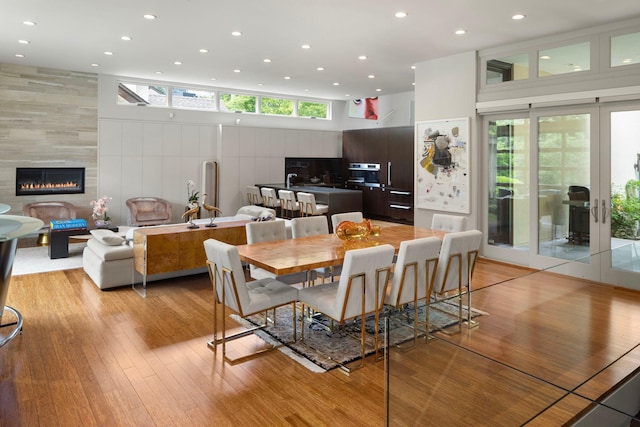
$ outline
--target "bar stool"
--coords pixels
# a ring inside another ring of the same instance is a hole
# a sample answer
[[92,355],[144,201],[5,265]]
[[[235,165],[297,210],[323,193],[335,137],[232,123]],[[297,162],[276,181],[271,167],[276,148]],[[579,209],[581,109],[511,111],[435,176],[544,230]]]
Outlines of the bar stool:
[[300,205],[296,200],[296,196],[294,192],[289,190],[284,190],[280,189],[282,190],[278,190],[278,195],[280,199],[282,215],[283,217],[291,219],[295,216],[299,216],[300,210]]
[[263,206],[276,210],[276,214],[280,213],[281,207],[281,202],[277,195],[276,190],[272,188],[266,187],[261,187],[261,193],[263,201]]
[[260,189],[256,186],[247,186],[247,194],[248,204],[250,205],[254,205],[261,206],[263,203],[263,199],[261,195]]
[[316,204],[314,193],[298,192],[297,195],[300,206],[300,211],[302,216],[325,215],[328,213],[328,205],[322,204]]

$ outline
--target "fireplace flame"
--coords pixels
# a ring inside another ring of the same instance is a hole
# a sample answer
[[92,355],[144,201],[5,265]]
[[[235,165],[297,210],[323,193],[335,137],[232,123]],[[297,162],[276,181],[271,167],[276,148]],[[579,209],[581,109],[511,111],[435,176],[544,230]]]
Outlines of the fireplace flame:
[[20,189],[25,191],[47,189],[60,189],[77,188],[78,186],[76,182],[68,181],[70,182],[58,183],[45,183],[41,184],[37,183],[27,183],[21,184]]

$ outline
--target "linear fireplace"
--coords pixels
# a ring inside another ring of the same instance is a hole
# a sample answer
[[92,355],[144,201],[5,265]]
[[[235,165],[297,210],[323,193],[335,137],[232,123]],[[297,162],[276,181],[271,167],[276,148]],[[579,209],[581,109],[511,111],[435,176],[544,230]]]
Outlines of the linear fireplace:
[[61,167],[57,168],[16,168],[16,196],[35,195],[77,194],[85,192],[85,168],[78,168]]

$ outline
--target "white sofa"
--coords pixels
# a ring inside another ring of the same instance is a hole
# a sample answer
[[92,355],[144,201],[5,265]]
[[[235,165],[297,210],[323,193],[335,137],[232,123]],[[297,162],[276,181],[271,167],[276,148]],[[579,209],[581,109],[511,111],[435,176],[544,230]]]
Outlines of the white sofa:
[[[132,245],[133,237],[136,227],[130,227],[127,232],[126,237],[121,237],[108,230],[92,230],[93,237],[88,240],[83,252],[83,268],[99,289],[106,289],[139,283],[142,281],[142,277],[134,268],[133,249]],[[216,218],[215,223],[227,221],[275,218],[275,211],[264,207],[250,205],[241,207],[234,216]],[[147,277],[147,281],[158,280],[207,271],[203,268],[164,274],[152,275]],[[207,224],[210,219],[200,219],[193,222],[197,224]],[[287,236],[291,238],[291,229],[289,221],[287,221]],[[166,224],[153,227],[164,227],[176,224]]]

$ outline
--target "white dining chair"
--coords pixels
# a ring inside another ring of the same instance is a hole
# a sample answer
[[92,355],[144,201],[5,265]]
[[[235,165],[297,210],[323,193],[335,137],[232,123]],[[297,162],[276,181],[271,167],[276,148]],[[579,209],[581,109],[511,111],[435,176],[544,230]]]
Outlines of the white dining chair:
[[[213,338],[208,344],[213,351],[217,350],[218,344],[222,344],[223,359],[232,364],[249,359],[261,353],[278,347],[274,346],[232,359],[226,355],[226,342],[240,338],[266,326],[268,320],[266,312],[288,304],[292,305],[292,317],[293,327],[292,342],[297,340],[296,321],[297,288],[268,277],[246,283],[237,247],[214,239],[206,239],[204,243],[210,280],[214,291]],[[265,311],[265,324],[230,335],[226,335],[226,328],[227,308],[238,314],[242,318]],[[222,322],[221,339],[217,337],[217,324],[218,320],[217,309],[219,303],[222,307]]]
[[[287,239],[285,220],[277,220],[275,221],[264,221],[248,222],[245,226],[247,242],[249,244],[274,241]],[[311,273],[309,278],[306,272],[294,273],[278,276],[260,267],[250,264],[250,276],[257,280],[265,278],[274,278],[285,283],[290,284],[305,283],[309,280],[315,280],[316,276]]]
[[439,214],[435,213],[437,214],[433,214],[432,220],[431,229],[435,230],[439,230],[449,232],[458,232],[466,230],[466,218],[461,216],[444,214]]
[[361,223],[363,220],[363,216],[362,212],[348,212],[344,213],[338,213],[331,215],[331,221],[334,234],[337,227],[341,222],[346,221],[351,221],[357,223]]
[[[316,312],[321,312],[331,319],[343,325],[344,321],[360,317],[360,324],[361,363],[357,368],[364,367],[366,351],[365,343],[366,316],[373,313],[376,326],[379,320],[379,313],[383,306],[387,284],[389,279],[394,250],[393,246],[385,244],[366,248],[349,250],[345,254],[342,274],[338,282],[327,283],[305,288],[298,291],[298,297],[304,311],[305,305],[310,307]],[[374,326],[375,332],[375,351],[377,357],[378,343],[378,327]],[[304,341],[305,319],[303,315],[302,321],[301,340]],[[341,366],[349,372],[349,367]]]
[[325,215],[328,213],[329,205],[316,203],[315,196],[313,193],[302,192],[298,192],[297,195],[300,206],[301,215],[306,216]]
[[441,245],[441,241],[437,236],[404,241],[400,245],[391,280],[385,298],[385,304],[398,309],[408,304],[413,304],[413,325],[414,337],[412,346],[400,346],[401,349],[406,350],[415,346],[418,336],[418,301],[424,301],[426,315],[425,336],[429,337],[429,309],[430,297],[437,267]]
[[475,230],[446,233],[443,238],[433,289],[433,294],[436,301],[446,299],[457,298],[459,306],[458,317],[458,331],[461,331],[463,320],[463,311],[462,298],[466,292],[467,298],[467,318],[466,323],[469,328],[477,326],[477,322],[471,320],[471,278],[479,255],[479,251],[482,239],[482,232]]
[[[292,238],[298,238],[329,234],[327,218],[324,216],[312,216],[310,217],[305,217],[295,218],[291,220]],[[326,278],[331,278],[332,281],[334,276],[340,274],[341,269],[339,265],[334,267],[321,267],[314,270],[322,279],[323,284]]]

